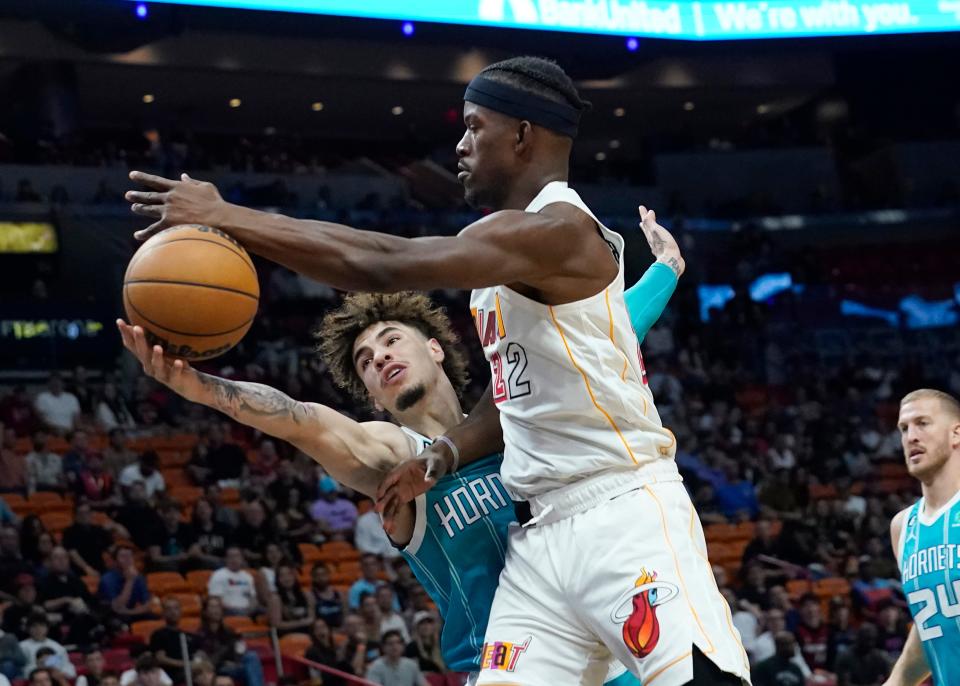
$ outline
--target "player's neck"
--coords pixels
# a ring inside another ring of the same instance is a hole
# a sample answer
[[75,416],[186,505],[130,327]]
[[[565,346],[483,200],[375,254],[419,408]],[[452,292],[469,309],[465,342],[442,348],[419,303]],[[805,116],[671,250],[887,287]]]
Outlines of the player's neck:
[[405,412],[396,414],[397,420],[404,426],[432,440],[463,421],[464,415],[462,408],[456,393],[446,376],[439,379],[436,385],[428,388],[423,398],[416,405]]
[[921,481],[922,493],[924,500],[924,508],[927,513],[934,513],[948,503],[960,490],[960,454],[953,454],[941,469],[927,481]]
[[569,176],[568,167],[565,163],[562,167],[555,166],[549,171],[540,170],[534,171],[526,177],[521,177],[512,184],[503,202],[503,206],[495,209],[502,210],[525,210],[547,184],[557,181],[567,182]]

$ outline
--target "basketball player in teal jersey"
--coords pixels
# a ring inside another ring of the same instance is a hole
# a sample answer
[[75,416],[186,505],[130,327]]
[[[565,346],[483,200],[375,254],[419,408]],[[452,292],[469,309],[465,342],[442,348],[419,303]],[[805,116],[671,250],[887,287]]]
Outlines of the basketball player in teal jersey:
[[914,622],[903,650],[885,686],[914,686],[932,674],[934,686],[952,686],[960,683],[960,541],[960,403],[950,395],[936,390],[920,389],[907,394],[901,402],[898,423],[908,472],[921,482],[922,497],[917,503],[897,514],[891,522],[891,541],[900,567],[903,588]]
[[[231,381],[204,374],[164,358],[158,345],[151,351],[141,330],[118,322],[125,346],[138,357],[147,373],[187,399],[220,410],[240,422],[295,444],[345,485],[372,496],[384,475],[400,461],[418,454],[437,437],[464,418],[457,395],[466,382],[465,360],[445,315],[420,294],[400,293],[388,295],[358,294],[348,297],[342,307],[326,316],[320,331],[321,351],[336,381],[358,400],[388,411],[401,425],[379,422],[358,423],[325,406],[295,401],[276,389],[258,384]],[[447,667],[457,671],[478,672],[488,615],[506,551],[508,529],[516,520],[514,507],[498,476],[502,454],[493,454],[443,478],[400,515],[393,539],[446,620],[440,644]],[[675,289],[683,264],[679,249],[670,234],[647,223],[641,226],[658,259],[627,293],[632,325],[640,342],[659,317]],[[640,683],[616,662],[610,667],[608,686],[630,686]]]

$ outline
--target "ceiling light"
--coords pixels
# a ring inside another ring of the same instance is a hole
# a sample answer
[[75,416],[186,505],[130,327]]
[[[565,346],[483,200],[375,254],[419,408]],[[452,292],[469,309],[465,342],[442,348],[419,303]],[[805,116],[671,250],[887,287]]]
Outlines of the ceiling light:
[[691,101],[686,101],[683,105],[683,109],[686,111],[693,111],[695,108],[695,104]]
[[618,107],[613,110],[613,112],[614,116],[620,118],[620,117],[624,117],[626,113],[625,109],[622,107]]
[[392,106],[391,112],[394,116],[398,116],[403,114],[404,110],[403,106],[397,105],[393,107]]
[[239,98],[233,98],[229,100],[229,107],[234,108],[238,108],[241,106],[242,102]]
[[609,148],[614,149],[619,149],[621,145],[621,143],[618,139],[614,139],[609,141]]
[[142,96],[142,102],[145,104],[149,104],[154,102],[155,101],[155,97],[152,93],[147,93]]
[[606,153],[601,151],[595,154],[595,158],[597,161],[601,161],[601,162],[605,160],[607,156]]
[[311,103],[311,107],[312,111],[317,112],[321,112],[324,108],[324,103],[320,101],[319,101]]

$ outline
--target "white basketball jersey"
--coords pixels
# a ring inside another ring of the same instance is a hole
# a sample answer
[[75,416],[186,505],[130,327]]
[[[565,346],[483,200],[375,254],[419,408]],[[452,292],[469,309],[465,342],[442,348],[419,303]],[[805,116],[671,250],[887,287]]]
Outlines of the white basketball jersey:
[[542,304],[501,285],[472,291],[471,307],[485,355],[491,365],[494,399],[499,408],[505,445],[501,475],[504,484],[515,498],[528,499],[601,472],[618,469],[649,469],[659,480],[680,478],[674,461],[675,437],[662,426],[647,380],[638,343],[627,312],[624,297],[623,237],[603,226],[567,182],[553,182],[544,187],[525,210],[536,213],[549,204],[566,201],[593,217],[619,266],[617,276],[603,291],[587,299],[553,306]]

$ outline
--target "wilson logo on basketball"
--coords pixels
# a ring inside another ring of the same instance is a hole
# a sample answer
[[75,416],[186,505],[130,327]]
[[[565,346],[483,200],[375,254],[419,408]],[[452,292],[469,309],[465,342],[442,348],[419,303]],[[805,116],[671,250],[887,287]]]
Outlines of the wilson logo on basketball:
[[610,618],[614,623],[623,624],[622,635],[625,644],[634,656],[641,658],[648,656],[657,646],[660,634],[659,622],[656,616],[656,608],[680,594],[678,587],[666,581],[657,581],[657,572],[649,572],[642,568],[633,588],[622,594],[615,604]]

